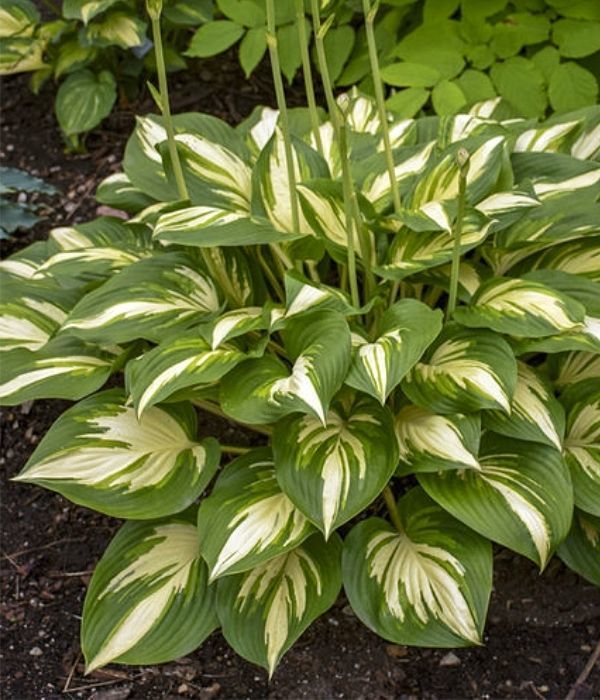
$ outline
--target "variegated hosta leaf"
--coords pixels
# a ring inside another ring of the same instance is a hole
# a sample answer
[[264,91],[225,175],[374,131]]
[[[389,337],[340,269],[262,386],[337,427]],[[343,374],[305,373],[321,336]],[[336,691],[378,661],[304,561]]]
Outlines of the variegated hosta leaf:
[[[294,232],[286,156],[283,135],[278,126],[273,136],[263,150],[255,166],[256,183],[264,211],[276,230],[289,234]],[[292,138],[292,151],[295,179],[297,184],[310,179],[328,176],[327,166],[318,153],[299,140]],[[313,235],[311,227],[302,213],[302,209],[299,205],[299,233]]]
[[[334,127],[330,120],[320,124],[319,131],[321,145],[323,150],[322,154],[326,162],[333,180],[340,180],[342,176],[342,171],[338,140],[337,140]],[[314,150],[318,150],[317,143],[313,133],[311,133],[310,140],[310,145]]]
[[600,240],[596,238],[585,238],[580,240],[571,241],[562,245],[556,245],[534,257],[529,258],[515,268],[513,272],[517,274],[535,270],[550,269],[583,276],[600,283]]
[[72,227],[60,227],[52,230],[48,242],[49,251],[53,254],[39,267],[35,277],[42,278],[48,275],[71,285],[74,281],[87,282],[105,278],[124,267],[152,254],[151,239],[147,227],[133,224],[126,226],[118,219],[107,217],[101,217],[94,221]]
[[198,515],[198,522],[201,553],[208,565],[211,580],[221,576],[246,571],[294,548],[315,531],[312,525],[281,490],[277,482],[271,449],[260,448],[234,460],[221,473],[210,496],[202,501]]
[[403,475],[420,472],[435,472],[447,469],[458,469],[479,468],[477,456],[481,434],[481,422],[479,414],[471,414],[437,415],[421,407],[409,405],[401,409],[395,420],[396,435],[398,440],[400,460],[399,473]]
[[19,348],[31,351],[36,351],[44,347],[52,337],[60,328],[78,299],[79,294],[74,290],[61,290],[50,281],[38,285],[13,281],[2,283],[0,309],[0,351],[7,351]]
[[285,273],[285,288],[286,306],[285,319],[316,310],[330,310],[337,311],[347,316],[356,315],[369,309],[357,309],[353,307],[350,299],[340,289],[309,280],[293,269]]
[[475,208],[486,216],[496,221],[498,228],[502,229],[520,219],[534,207],[542,206],[539,200],[527,192],[511,191],[493,193],[488,196],[476,204]]
[[[462,260],[459,265],[458,286],[457,295],[459,300],[465,302],[469,302],[481,284],[484,278],[489,275],[489,269],[480,264],[475,264],[470,261]],[[451,265],[445,265],[440,267],[427,269],[415,277],[413,281],[416,283],[432,284],[448,291],[450,287]]]
[[217,586],[217,612],[225,639],[240,656],[267,669],[271,677],[281,658],[312,622],[334,604],[341,587],[340,559],[342,544],[337,534],[325,544],[320,534],[315,534],[298,547],[248,571],[221,579]]
[[592,161],[583,161],[563,154],[527,152],[525,153],[512,153],[511,161],[517,182],[531,179],[536,195],[543,201],[566,199],[575,193],[589,201],[597,199],[597,188],[600,181],[600,167]]
[[580,121],[576,120],[570,120],[572,121],[553,124],[549,126],[545,125],[539,128],[534,128],[524,131],[517,139],[514,146],[514,152],[558,152],[563,150],[563,146],[567,140],[570,140],[574,132],[580,125]]
[[489,331],[472,331],[453,326],[444,331],[423,362],[419,362],[403,381],[402,389],[414,403],[436,413],[447,414],[476,411],[482,409],[500,409],[509,414],[511,400],[516,386],[517,374],[516,360],[510,347],[501,337]]
[[380,114],[375,101],[372,97],[362,93],[355,87],[349,92],[338,96],[338,103],[343,111],[348,125],[351,131],[361,134],[367,134],[378,135],[381,129],[381,125]]
[[193,514],[188,513],[162,520],[147,522],[128,522],[119,530],[96,567],[86,595],[82,623],[81,640],[88,673],[111,662],[131,664],[155,664],[176,659],[196,649],[218,625],[214,604],[216,594],[208,587],[206,566],[200,557],[197,530],[193,522]]
[[324,425],[311,416],[290,416],[277,424],[273,436],[273,447],[278,481],[284,491],[297,506],[328,538],[335,529],[365,508],[381,491],[393,473],[397,464],[398,452],[391,413],[371,399],[364,396],[350,403],[337,402],[328,413]]
[[297,189],[307,223],[311,230],[322,239],[330,254],[339,262],[347,262],[347,253],[348,237],[351,229],[354,235],[354,249],[360,260],[361,244],[357,231],[347,223],[343,200],[341,184],[328,180],[318,180],[298,185]]
[[201,205],[167,212],[159,216],[154,231],[154,237],[160,241],[198,247],[255,245],[287,240],[293,236],[275,230],[269,221],[253,218],[247,213],[225,209],[209,205]]
[[480,454],[480,468],[461,471],[445,471],[438,474],[418,474],[419,481],[429,495],[454,516],[479,533],[531,559],[544,568],[558,545],[567,534],[571,523],[573,507],[572,487],[569,472],[561,455],[557,450],[544,445],[493,436],[483,438]]
[[350,331],[346,320],[337,312],[324,310],[306,314],[288,321],[284,335],[284,340],[289,357],[294,361],[290,369],[272,356],[244,362],[225,377],[221,384],[221,405],[224,411],[234,419],[251,424],[273,421],[282,416],[295,412],[307,413],[315,416],[324,423],[330,401],[341,386],[348,370],[351,354]]
[[[385,278],[399,280],[414,273],[449,262],[452,258],[454,246],[454,236],[450,224],[447,230],[432,232],[423,232],[402,228],[395,236],[390,247],[386,261],[375,269],[377,274]],[[461,255],[481,244],[487,237],[493,224],[492,220],[472,209],[464,219],[461,235],[461,242],[460,249]]]
[[252,331],[263,330],[269,327],[270,324],[268,311],[262,307],[252,306],[232,310],[220,316],[208,325],[208,329],[206,332],[202,331],[205,336],[210,343],[212,350],[215,350],[227,341],[245,334]]
[[182,337],[168,340],[136,359],[129,362],[126,369],[126,384],[136,410],[138,417],[154,405],[169,398],[175,393],[185,388],[210,384],[219,380],[241,362],[251,356],[232,345],[224,345],[214,351],[208,342],[194,333]]
[[585,352],[572,352],[553,356],[550,359],[552,366],[556,368],[553,374],[554,380],[554,385],[561,391],[570,385],[590,379],[595,379],[600,377],[600,354]]
[[120,210],[135,214],[154,203],[154,200],[139,189],[133,185],[131,181],[125,173],[115,173],[102,180],[99,184],[95,194],[96,200],[101,203]]
[[[491,192],[500,175],[503,163],[506,144],[505,136],[498,135],[491,138],[476,138],[472,144],[465,142],[464,147],[470,152],[469,167],[467,175],[467,201],[472,204],[477,203]],[[452,152],[446,154],[439,162],[428,169],[416,182],[408,203],[411,208],[417,209],[429,202],[438,202],[457,199],[459,191],[460,172],[456,159],[456,147],[452,147]]]
[[32,279],[40,266],[48,258],[47,241],[38,241],[16,252],[0,262],[0,279],[2,282],[0,289],[1,290],[5,280],[13,282]]
[[552,446],[561,452],[565,426],[564,410],[553,394],[549,383],[532,368],[521,362],[517,362],[518,375],[516,388],[512,398],[510,415],[500,411],[486,411],[483,417],[485,427],[497,433],[527,441],[540,442]]
[[120,343],[140,338],[160,341],[166,329],[184,328],[195,322],[208,319],[219,311],[220,303],[214,284],[199,268],[192,259],[178,253],[169,253],[142,260],[127,267],[101,286],[88,294],[75,306],[64,325],[65,330],[86,340]]
[[576,504],[580,509],[600,517],[600,378],[585,380],[585,383],[571,385],[561,396],[561,401],[567,412],[567,424],[564,451],[566,461],[570,468],[573,481]]
[[404,299],[388,308],[379,320],[371,342],[356,334],[355,350],[350,371],[346,379],[347,384],[373,396],[383,405],[388,396],[420,358],[441,331],[442,325],[442,314],[440,310],[434,310],[414,299]]
[[558,548],[557,554],[567,566],[584,578],[594,584],[600,587],[600,518],[576,509],[574,514],[572,526],[568,536]]
[[400,644],[432,647],[480,645],[492,583],[492,554],[489,542],[446,513],[419,488],[411,490],[398,501],[398,508],[404,531],[400,533],[384,519],[372,517],[356,525],[345,540],[342,561],[344,587],[353,610],[368,627],[384,638]]
[[96,347],[84,344],[76,339],[59,336],[35,352],[20,348],[5,353],[0,364],[0,405],[16,405],[28,400],[47,398],[79,399],[101,388],[111,374],[115,356]]
[[87,398],[66,411],[48,431],[16,480],[35,483],[60,493],[74,502],[116,517],[135,519],[150,519],[178,512],[190,505],[206,486],[216,471],[219,460],[219,447],[215,440],[209,438],[200,443],[195,440],[196,416],[191,406],[181,404],[151,408],[138,420],[132,407],[126,406],[124,392],[111,390]]
[[203,254],[209,257],[212,262],[211,271],[215,285],[219,291],[227,297],[227,301],[235,308],[263,302],[265,298],[265,287],[263,279],[257,270],[255,261],[246,254],[242,248],[228,247],[211,247],[203,250]]
[[[429,162],[436,144],[435,140],[425,144],[397,149],[394,154],[394,167],[395,181],[400,185],[406,185],[422,174]],[[378,167],[371,167],[363,182],[361,189],[363,194],[371,203],[379,213],[384,211],[389,205],[391,201],[391,189],[386,162],[384,158],[377,158]]]
[[[206,134],[197,131],[176,135],[177,146],[190,198],[193,205],[207,206],[220,205],[229,210],[249,213],[252,193],[252,171],[247,161],[247,156],[241,140],[232,129],[225,140],[216,140],[214,134],[208,130]],[[207,116],[201,115],[206,119],[216,122],[217,130],[230,129],[224,122]]]
[[561,332],[581,329],[585,314],[585,309],[579,302],[549,286],[529,280],[514,278],[497,277],[484,282],[477,291],[468,307],[459,307],[454,314],[455,319],[464,325],[474,328],[490,328],[500,333],[524,337],[542,337]]

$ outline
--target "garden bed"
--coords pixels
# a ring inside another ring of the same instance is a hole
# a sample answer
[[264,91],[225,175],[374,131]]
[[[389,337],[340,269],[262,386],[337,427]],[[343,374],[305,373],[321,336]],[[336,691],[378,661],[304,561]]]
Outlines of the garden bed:
[[[0,411],[3,435],[2,572],[2,650],[6,697],[29,699],[60,697],[65,691],[76,697],[119,698],[213,697],[348,698],[564,697],[576,684],[600,636],[600,593],[555,559],[543,576],[525,559],[498,548],[495,560],[495,583],[484,647],[454,651],[407,648],[388,644],[370,632],[354,617],[343,598],[307,631],[282,662],[270,684],[265,673],[236,656],[217,632],[196,652],[179,661],[159,667],[130,668],[113,666],[84,678],[78,643],[79,614],[91,572],[119,523],[71,504],[59,496],[26,486],[4,483],[20,469],[31,451],[67,403],[41,402]],[[133,123],[134,108],[114,112],[101,129],[89,135],[86,155],[66,156],[52,114],[51,93],[33,99],[21,78],[3,83],[2,164],[24,168],[43,177],[62,191],[50,216],[53,225],[65,225],[91,218],[97,210],[93,195],[97,182],[118,168],[123,146]],[[256,104],[273,103],[269,79],[259,70],[249,83],[243,80],[236,63],[219,60],[206,64],[193,83],[174,81],[173,103],[176,111],[208,111],[234,123],[247,115]],[[253,438],[225,422],[203,415],[200,422],[202,435],[214,435],[229,444],[249,444]],[[597,698],[600,687],[600,669],[596,666],[575,689],[575,698]],[[32,235],[5,245],[4,255],[46,235],[49,224],[41,224]],[[137,112],[151,109],[150,100],[136,108]],[[289,103],[301,103],[298,90]]]

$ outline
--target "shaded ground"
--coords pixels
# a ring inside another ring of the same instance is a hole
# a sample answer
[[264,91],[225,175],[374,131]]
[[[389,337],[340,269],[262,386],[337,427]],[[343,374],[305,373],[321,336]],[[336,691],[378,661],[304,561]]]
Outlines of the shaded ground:
[[[114,666],[84,678],[78,644],[79,615],[91,571],[119,523],[71,504],[64,499],[34,487],[9,483],[54,419],[67,407],[67,402],[54,401],[1,410],[2,446],[2,539],[0,563],[3,696],[12,700],[39,700],[69,696],[102,700],[121,700],[127,698],[313,698],[564,698],[582,671],[600,637],[600,593],[555,560],[542,577],[528,561],[504,551],[496,553],[495,583],[484,647],[453,652],[407,648],[388,644],[366,629],[349,610],[344,599],[312,626],[286,656],[269,685],[265,673],[234,655],[217,632],[190,657],[159,667],[126,668]],[[88,155],[66,156],[52,114],[51,95],[47,92],[39,100],[30,96],[21,78],[2,82],[3,116],[0,151],[2,164],[26,168],[57,186],[62,193],[49,210],[53,226],[92,218],[96,209],[93,194],[97,181],[118,168],[123,146],[133,122],[133,112],[119,111],[88,138]],[[178,111],[202,109],[234,122],[247,115],[255,104],[273,100],[263,71],[249,83],[243,82],[236,64],[219,60],[203,67],[198,83],[174,85],[174,101]],[[202,432],[216,435],[228,443],[245,444],[249,437],[215,418],[202,417]],[[576,698],[600,698],[600,670],[596,667],[576,692]],[[48,224],[40,224],[32,234],[5,246],[5,254],[47,234]]]

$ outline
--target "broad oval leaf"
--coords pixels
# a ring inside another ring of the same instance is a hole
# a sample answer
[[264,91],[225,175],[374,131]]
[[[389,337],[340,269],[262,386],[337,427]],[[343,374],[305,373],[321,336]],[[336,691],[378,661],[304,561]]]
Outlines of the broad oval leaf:
[[401,409],[395,419],[396,436],[398,440],[400,461],[399,474],[405,474],[423,472],[435,472],[447,469],[458,469],[479,468],[477,456],[481,434],[481,420],[479,414],[471,414],[437,415],[426,409],[410,405]]
[[207,320],[220,310],[220,302],[214,284],[194,263],[192,259],[178,253],[166,253],[139,261],[124,269],[101,286],[88,294],[75,306],[63,327],[67,331],[86,340],[121,342],[143,338],[160,342],[166,329],[184,328],[199,320]]
[[215,592],[208,587],[206,566],[200,557],[197,532],[193,522],[193,514],[183,514],[168,519],[148,522],[128,522],[119,530],[96,567],[86,595],[82,619],[81,642],[88,673],[111,662],[131,664],[155,664],[178,658],[196,649],[218,625],[214,607]]
[[208,342],[196,334],[169,340],[127,364],[126,373],[126,384],[139,417],[152,406],[167,399],[177,391],[190,387],[210,384],[217,381],[250,355],[233,346],[222,346],[214,351]]
[[383,405],[388,396],[420,358],[441,331],[442,325],[442,313],[438,310],[433,310],[417,300],[406,299],[398,302],[386,310],[378,322],[372,343],[357,335],[354,355],[350,371],[346,379],[346,383],[373,396]]
[[561,401],[567,412],[567,425],[564,446],[565,459],[571,471],[574,489],[576,505],[581,509],[596,516],[600,516],[600,379],[596,377],[583,383],[570,386],[561,396]]
[[266,668],[271,676],[283,655],[315,619],[331,607],[337,598],[341,587],[340,557],[342,545],[337,534],[325,544],[320,534],[315,534],[298,547],[243,573],[223,578],[217,584],[217,612],[225,639],[239,655]]
[[56,95],[55,112],[61,128],[67,136],[73,136],[90,130],[97,126],[103,119],[109,115],[116,100],[117,94],[116,80],[112,72],[103,69],[98,75],[87,69],[81,69],[67,77],[58,89]]
[[347,373],[350,361],[350,331],[346,320],[337,312],[324,310],[312,312],[287,322],[284,339],[288,355],[294,361],[291,369],[271,356],[242,363],[225,378],[221,385],[221,404],[225,412],[236,420],[249,423],[271,422],[279,417],[295,412],[307,413],[315,416],[324,423],[329,403],[342,384]]
[[200,443],[195,440],[196,417],[192,407],[182,404],[150,408],[139,421],[133,408],[125,405],[125,395],[120,390],[109,390],[85,399],[66,411],[52,426],[15,480],[35,483],[57,492],[76,503],[116,517],[135,519],[151,519],[182,511],[191,504],[211,480],[218,466],[220,450],[215,440],[208,438]]
[[364,623],[379,635],[398,644],[437,647],[455,647],[481,643],[486,613],[492,585],[492,555],[490,543],[444,511],[418,487],[411,490],[398,501],[398,510],[404,529],[402,534],[382,518],[372,517],[356,525],[351,531],[344,544],[342,563],[344,587],[353,610]]
[[461,471],[445,471],[438,474],[418,474],[419,481],[429,495],[454,516],[481,534],[531,559],[543,569],[558,545],[568,533],[573,511],[572,485],[568,470],[560,452],[545,445],[492,436],[484,438],[479,460],[480,468]]
[[77,400],[101,388],[111,374],[116,356],[99,348],[82,343],[76,339],[60,336],[48,342],[42,349],[35,352],[25,349],[15,349],[4,354],[0,366],[0,405],[16,405],[25,401],[43,398],[57,398]]
[[561,560],[571,569],[590,582],[600,587],[600,518],[576,509],[574,514],[572,526],[568,536],[559,547],[557,553]]
[[511,335],[531,338],[549,336],[559,332],[581,329],[585,315],[585,308],[576,300],[546,285],[528,280],[516,278],[493,278],[483,283],[477,291],[468,307],[459,307],[454,314],[454,318],[463,325],[476,328],[483,327]]
[[565,423],[564,410],[553,394],[549,383],[531,367],[521,362],[517,362],[517,384],[512,398],[510,415],[500,411],[486,411],[483,416],[484,426],[497,433],[522,440],[545,443],[562,452]]
[[198,522],[201,553],[208,565],[211,581],[221,576],[247,571],[294,548],[314,532],[312,525],[281,490],[276,479],[272,452],[267,448],[260,448],[232,461],[220,475],[210,495],[202,501],[198,514]]
[[364,396],[345,405],[339,402],[329,411],[323,424],[311,416],[291,416],[277,423],[273,435],[273,448],[278,482],[283,490],[297,506],[328,538],[335,529],[365,508],[381,491],[396,468],[398,455],[391,413],[372,399]]
[[418,362],[402,383],[402,389],[415,404],[437,413],[462,413],[485,409],[499,409],[509,413],[511,400],[516,386],[517,376],[517,365],[511,348],[503,339],[493,333],[485,331],[472,331],[448,326],[427,356],[425,362]]

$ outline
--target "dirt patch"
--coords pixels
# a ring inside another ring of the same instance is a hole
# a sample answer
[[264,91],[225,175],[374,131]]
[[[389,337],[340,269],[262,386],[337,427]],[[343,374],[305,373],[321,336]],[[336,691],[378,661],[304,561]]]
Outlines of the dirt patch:
[[[2,486],[1,626],[4,697],[19,700],[38,700],[70,696],[100,700],[123,700],[127,698],[311,698],[563,698],[578,678],[600,637],[600,592],[554,560],[542,577],[531,563],[502,549],[496,552],[494,587],[484,647],[451,651],[407,648],[387,643],[365,628],[352,613],[343,598],[305,633],[284,659],[270,684],[264,672],[237,657],[218,632],[189,657],[158,667],[112,667],[84,678],[78,642],[79,614],[92,569],[120,523],[74,505],[41,489],[10,482],[53,421],[70,404],[56,401],[0,410],[3,455],[0,459]],[[21,77],[3,81],[3,112],[0,154],[3,164],[21,167],[45,178],[60,189],[63,196],[50,203],[49,221],[5,247],[5,254],[47,234],[50,222],[56,225],[86,220],[95,215],[94,189],[101,178],[118,169],[122,150],[133,123],[133,109],[117,112],[87,139],[88,154],[66,156],[52,113],[52,96],[48,90],[39,98],[31,98]],[[204,110],[235,123],[259,103],[273,103],[268,74],[261,70],[246,84],[234,61],[207,62],[194,82],[175,81],[173,93],[177,111]],[[201,434],[214,435],[231,444],[252,444],[252,437],[223,421],[204,415],[200,418]],[[576,693],[577,698],[600,697],[600,670],[595,667]],[[300,92],[291,90],[291,103],[301,104]],[[151,110],[151,104],[144,103],[135,110]]]

